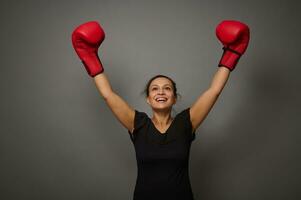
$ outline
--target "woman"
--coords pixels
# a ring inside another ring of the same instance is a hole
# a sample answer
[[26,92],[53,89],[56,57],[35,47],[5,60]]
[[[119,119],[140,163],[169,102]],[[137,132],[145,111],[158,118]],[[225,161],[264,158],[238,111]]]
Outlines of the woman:
[[219,67],[213,78],[211,85],[196,101],[192,106],[185,109],[179,113],[173,118],[171,115],[172,106],[177,102],[177,90],[175,82],[169,77],[162,75],[158,75],[149,80],[145,88],[146,100],[152,109],[153,115],[150,119],[145,112],[141,112],[132,108],[119,96],[114,92],[106,76],[101,62],[98,57],[97,50],[105,37],[105,33],[98,23],[94,21],[83,24],[76,28],[72,35],[72,41],[74,49],[82,61],[89,75],[94,78],[95,83],[99,91],[114,114],[121,123],[127,130],[135,147],[138,170],[138,174],[134,194],[134,199],[139,200],[175,200],[179,199],[184,200],[193,200],[193,195],[188,174],[188,170],[189,152],[191,143],[195,138],[195,131],[206,117],[213,106],[225,85],[231,72],[235,67],[240,57],[245,51],[248,45],[249,39],[249,30],[248,26],[240,22],[231,20],[220,22],[216,29],[216,34],[218,38],[223,44],[224,51],[218,66]]

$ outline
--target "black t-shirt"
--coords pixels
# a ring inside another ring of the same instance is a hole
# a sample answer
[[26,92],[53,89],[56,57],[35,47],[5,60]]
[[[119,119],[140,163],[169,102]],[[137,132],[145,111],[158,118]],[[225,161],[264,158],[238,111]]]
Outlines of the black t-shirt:
[[138,172],[133,200],[193,200],[193,195],[190,183],[188,168],[191,142],[195,139],[195,132],[192,133],[192,126],[190,120],[189,107],[188,107],[176,115],[165,133],[160,133],[146,113],[135,110],[134,130],[132,134],[128,129],[128,132],[135,148]]

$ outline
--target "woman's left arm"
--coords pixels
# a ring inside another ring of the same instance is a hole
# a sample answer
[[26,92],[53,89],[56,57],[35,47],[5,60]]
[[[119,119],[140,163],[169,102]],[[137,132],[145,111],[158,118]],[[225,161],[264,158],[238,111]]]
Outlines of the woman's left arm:
[[224,46],[224,52],[218,66],[219,66],[218,70],[216,73],[208,90],[205,91],[190,108],[190,118],[192,125],[193,132],[195,131],[206,117],[216,101],[219,95],[222,91],[228,79],[230,72],[233,71],[241,55],[245,52],[249,42],[249,34],[250,36],[249,28],[247,25],[238,21],[230,20],[225,20],[218,25],[216,29],[216,34],[218,38]]
[[192,125],[193,132],[197,129],[206,117],[218,98],[218,97],[222,91],[228,79],[230,74],[230,70],[228,68],[224,67],[218,67],[218,69],[214,76],[210,86],[196,101],[190,108],[190,118]]

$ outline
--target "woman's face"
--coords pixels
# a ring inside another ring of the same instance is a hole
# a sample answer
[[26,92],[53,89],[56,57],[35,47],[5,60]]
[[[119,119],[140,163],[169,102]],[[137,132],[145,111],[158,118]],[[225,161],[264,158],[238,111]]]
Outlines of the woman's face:
[[149,89],[149,95],[147,98],[147,103],[154,109],[164,109],[168,108],[169,109],[176,103],[176,99],[174,94],[173,91],[173,86],[170,80],[166,78],[162,77],[161,77],[154,79],[151,83],[148,89]]

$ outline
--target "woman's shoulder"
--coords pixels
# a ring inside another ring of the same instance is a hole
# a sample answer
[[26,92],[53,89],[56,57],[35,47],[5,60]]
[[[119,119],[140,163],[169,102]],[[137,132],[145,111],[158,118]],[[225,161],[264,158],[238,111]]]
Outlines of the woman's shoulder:
[[148,118],[149,118],[146,112],[135,109],[135,113],[134,122],[135,127],[137,128],[141,126],[145,123],[146,123]]
[[148,116],[146,112],[138,110],[139,109],[135,109],[135,118],[148,118]]
[[190,107],[187,107],[183,109],[175,116],[178,117],[185,118],[189,117],[189,113]]

